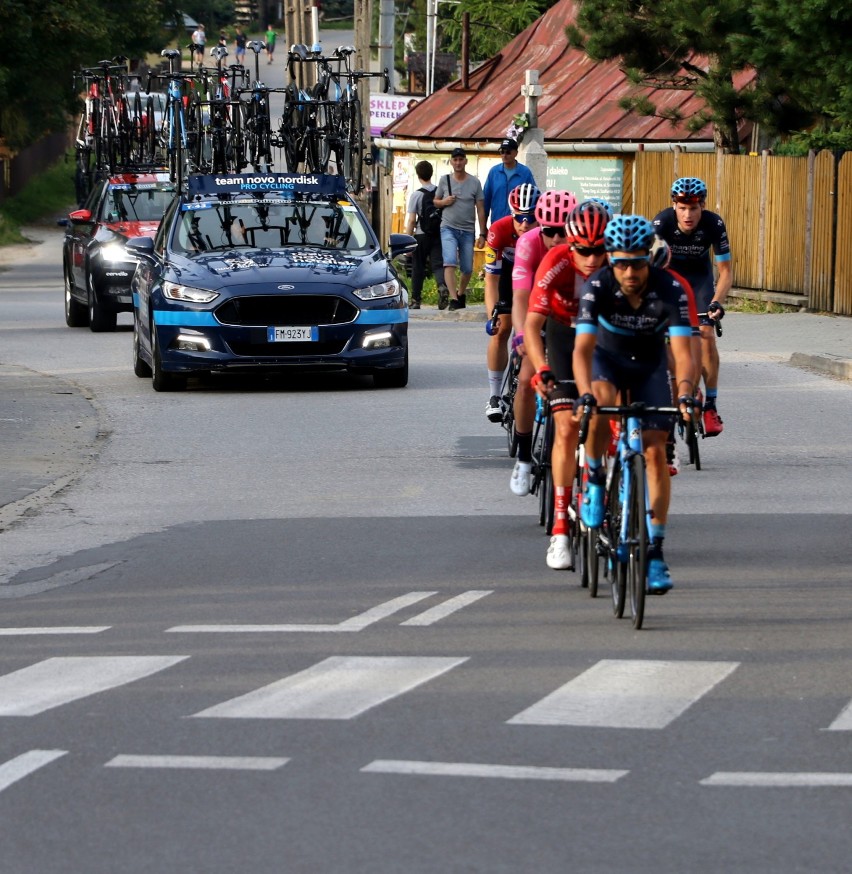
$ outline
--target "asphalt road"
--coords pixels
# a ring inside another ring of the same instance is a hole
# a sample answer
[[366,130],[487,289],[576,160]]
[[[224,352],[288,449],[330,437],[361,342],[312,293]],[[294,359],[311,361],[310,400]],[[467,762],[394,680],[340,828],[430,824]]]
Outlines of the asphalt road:
[[[510,495],[503,434],[485,420],[484,335],[480,322],[419,319],[411,324],[411,384],[404,390],[375,391],[366,380],[224,381],[162,396],[131,372],[129,329],[101,336],[64,327],[59,253],[54,240],[29,262],[0,271],[0,452],[19,457],[22,445],[44,454],[14,481],[27,497],[6,504],[0,536],[0,831],[4,874],[35,871],[504,872],[743,872],[848,871],[852,847],[848,826],[852,785],[852,612],[848,560],[852,385],[790,366],[762,344],[760,323],[730,315],[723,340],[722,437],[703,442],[703,471],[685,470],[676,480],[667,549],[677,589],[649,603],[642,632],[614,619],[606,599],[591,600],[569,572],[549,572],[532,500]],[[51,446],[62,482],[41,473]]]

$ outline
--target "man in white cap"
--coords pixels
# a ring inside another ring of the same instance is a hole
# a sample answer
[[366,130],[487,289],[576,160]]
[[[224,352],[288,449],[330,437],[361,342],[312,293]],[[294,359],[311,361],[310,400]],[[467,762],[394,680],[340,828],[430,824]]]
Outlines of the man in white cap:
[[536,184],[532,173],[527,166],[517,161],[518,143],[515,139],[507,138],[501,141],[499,149],[501,163],[492,167],[488,174],[484,187],[484,206],[489,225],[511,213],[507,200],[509,192],[517,186],[525,183]]

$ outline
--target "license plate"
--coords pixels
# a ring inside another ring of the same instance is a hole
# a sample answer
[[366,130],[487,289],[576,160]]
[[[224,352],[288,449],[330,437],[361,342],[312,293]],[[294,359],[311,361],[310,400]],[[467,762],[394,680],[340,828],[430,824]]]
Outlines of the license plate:
[[277,342],[309,342],[318,340],[318,326],[307,326],[273,327],[267,327],[267,332],[268,342],[272,343]]

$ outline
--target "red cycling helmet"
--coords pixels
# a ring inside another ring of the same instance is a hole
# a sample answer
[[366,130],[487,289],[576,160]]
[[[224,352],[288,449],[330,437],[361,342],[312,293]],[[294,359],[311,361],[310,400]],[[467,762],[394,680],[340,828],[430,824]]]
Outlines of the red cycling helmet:
[[605,207],[598,202],[590,200],[583,202],[572,211],[566,223],[566,229],[569,240],[578,245],[586,247],[602,246],[604,242],[604,230],[610,218],[609,214]]
[[542,227],[559,227],[564,225],[569,215],[577,205],[577,199],[573,193],[566,191],[545,191],[539,198],[535,211],[536,220]]

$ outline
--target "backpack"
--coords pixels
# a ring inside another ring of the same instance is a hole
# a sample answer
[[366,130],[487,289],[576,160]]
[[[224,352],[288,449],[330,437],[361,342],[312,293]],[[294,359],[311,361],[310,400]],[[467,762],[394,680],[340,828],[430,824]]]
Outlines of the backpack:
[[421,232],[431,236],[437,235],[440,231],[442,210],[438,208],[434,205],[434,199],[436,190],[428,190],[421,187],[419,190],[422,194],[418,212],[418,221]]

